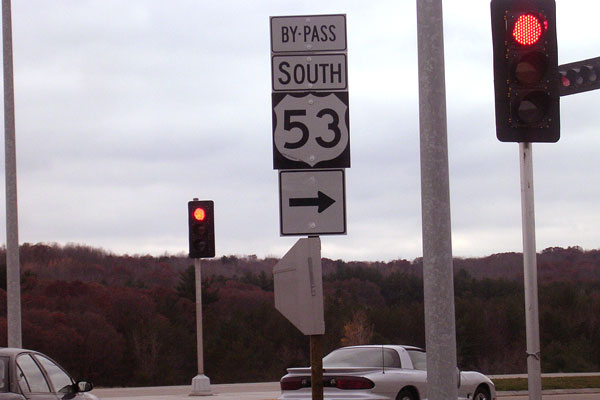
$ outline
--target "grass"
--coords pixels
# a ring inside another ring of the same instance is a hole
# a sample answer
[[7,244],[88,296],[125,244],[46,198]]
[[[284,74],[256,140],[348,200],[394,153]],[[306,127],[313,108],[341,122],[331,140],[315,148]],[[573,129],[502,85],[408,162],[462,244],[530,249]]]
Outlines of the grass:
[[[542,388],[546,390],[557,389],[570,389],[593,388],[600,388],[600,376],[574,376],[570,377],[542,377]],[[508,378],[504,379],[500,378],[493,380],[497,391],[516,391],[527,390],[527,378]]]

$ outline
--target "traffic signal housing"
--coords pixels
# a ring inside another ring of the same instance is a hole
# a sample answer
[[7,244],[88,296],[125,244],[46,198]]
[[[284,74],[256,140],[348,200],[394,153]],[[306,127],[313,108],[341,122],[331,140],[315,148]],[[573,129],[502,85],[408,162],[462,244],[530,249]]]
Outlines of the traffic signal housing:
[[563,96],[579,93],[592,90],[600,89],[600,57],[589,59],[567,64],[559,65],[559,72],[561,79],[561,87],[560,94]]
[[215,257],[214,215],[214,202],[210,200],[193,200],[188,203],[189,237],[189,258],[210,258]]
[[491,0],[491,9],[493,49],[496,123],[497,138],[504,142],[557,142],[560,137],[560,76],[558,72],[558,58],[556,28],[556,8],[554,0]]

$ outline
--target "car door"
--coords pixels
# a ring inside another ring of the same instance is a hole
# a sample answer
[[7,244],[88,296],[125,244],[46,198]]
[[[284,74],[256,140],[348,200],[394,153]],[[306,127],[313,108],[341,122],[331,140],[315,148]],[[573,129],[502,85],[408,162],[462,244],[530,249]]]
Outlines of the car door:
[[51,388],[39,365],[35,362],[30,353],[23,353],[16,357],[17,377],[18,384],[24,396],[29,400],[58,400],[56,394],[52,392]]

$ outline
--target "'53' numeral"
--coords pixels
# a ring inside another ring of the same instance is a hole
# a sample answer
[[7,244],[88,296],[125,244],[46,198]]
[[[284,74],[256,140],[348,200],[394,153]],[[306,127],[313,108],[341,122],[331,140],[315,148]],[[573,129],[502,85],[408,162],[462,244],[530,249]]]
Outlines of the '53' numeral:
[[[296,142],[286,142],[283,146],[287,149],[297,149],[302,147],[309,141],[309,128],[302,122],[298,120],[292,120],[293,117],[299,117],[306,116],[306,110],[284,110],[284,130],[289,131],[295,128],[299,129],[302,134],[301,138]],[[334,133],[333,139],[329,141],[325,140],[322,135],[315,138],[316,142],[321,146],[325,148],[333,148],[341,141],[341,132],[339,126],[339,116],[333,109],[327,108],[319,111],[316,115],[318,118],[322,118],[327,115],[331,116],[331,121],[328,125],[328,129]]]

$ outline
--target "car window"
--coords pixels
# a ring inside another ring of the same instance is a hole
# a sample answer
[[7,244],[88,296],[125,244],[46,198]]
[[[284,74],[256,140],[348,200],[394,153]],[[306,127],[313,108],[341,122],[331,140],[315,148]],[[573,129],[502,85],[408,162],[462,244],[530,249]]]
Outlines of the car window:
[[74,382],[68,374],[60,367],[52,361],[45,357],[38,354],[34,356],[40,363],[45,370],[53,386],[55,391],[63,393],[68,393],[73,392],[72,386]]
[[23,355],[18,357],[17,364],[19,368],[18,375],[18,381],[24,391],[35,393],[49,393],[50,389],[39,367],[29,355]]
[[333,351],[323,359],[323,365],[325,368],[344,367],[377,367],[400,368],[400,359],[398,353],[392,349],[381,347],[359,347],[357,348],[344,348]]
[[407,350],[413,365],[413,368],[419,370],[427,370],[426,355],[425,351],[417,350]]
[[0,357],[0,392],[7,392],[8,390],[8,372],[9,358],[7,357]]

